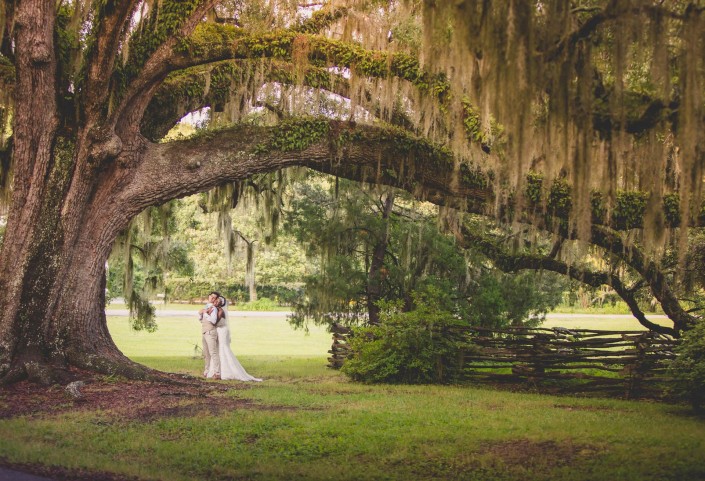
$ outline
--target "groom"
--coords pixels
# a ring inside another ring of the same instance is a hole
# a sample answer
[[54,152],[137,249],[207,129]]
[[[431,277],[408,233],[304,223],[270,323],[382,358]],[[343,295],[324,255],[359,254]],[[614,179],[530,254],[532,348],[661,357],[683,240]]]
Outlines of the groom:
[[218,341],[218,337],[216,328],[219,320],[217,304],[218,299],[221,297],[219,293],[214,291],[209,294],[206,308],[199,310],[199,319],[201,323],[203,350],[205,361],[204,377],[207,377],[209,373],[213,372],[213,379],[220,379],[220,362]]

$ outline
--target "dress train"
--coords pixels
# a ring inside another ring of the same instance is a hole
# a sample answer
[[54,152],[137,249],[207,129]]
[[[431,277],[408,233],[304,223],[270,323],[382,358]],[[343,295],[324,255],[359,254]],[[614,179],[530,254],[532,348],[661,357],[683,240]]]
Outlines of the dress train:
[[230,348],[231,337],[229,327],[229,316],[226,309],[226,316],[224,320],[224,325],[217,327],[219,356],[220,360],[220,376],[222,380],[229,380],[252,381],[259,382],[263,380],[255,377],[247,373]]

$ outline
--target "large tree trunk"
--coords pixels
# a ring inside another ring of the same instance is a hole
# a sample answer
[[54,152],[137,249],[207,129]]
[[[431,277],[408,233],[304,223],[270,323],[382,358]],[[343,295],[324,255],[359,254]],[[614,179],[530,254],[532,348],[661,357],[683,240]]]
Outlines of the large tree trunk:
[[52,382],[71,364],[105,372],[144,371],[124,357],[114,344],[107,329],[104,311],[104,265],[112,243],[121,227],[111,215],[97,215],[98,185],[107,185],[97,173],[101,161],[117,151],[115,143],[91,135],[87,128],[77,128],[68,138],[58,132],[57,91],[57,68],[54,42],[55,2],[27,0],[18,3],[16,14],[16,60],[15,111],[13,142],[14,175],[12,201],[5,237],[0,255],[0,383],[28,377],[46,383]]
[[51,199],[61,187],[57,181],[54,147],[57,124],[56,101],[54,95],[56,67],[53,44],[54,3],[34,0],[18,3],[16,18],[16,41],[25,48],[17,49],[16,67],[18,80],[15,89],[15,105],[22,105],[15,112],[13,147],[15,159],[22,158],[23,162],[16,162],[14,188],[5,239],[0,254],[0,271],[3,275],[0,284],[0,312],[4,318],[0,328],[0,375],[9,371],[14,359],[21,357],[26,364],[35,363],[43,357],[41,346],[46,344],[46,331],[41,320],[46,307],[48,295],[46,280],[52,278],[56,270],[55,260],[61,233],[56,231],[57,206]]
[[[102,372],[141,375],[147,372],[124,357],[114,344],[107,329],[104,310],[105,288],[105,264],[114,239],[127,224],[127,217],[104,208],[100,203],[106,192],[112,190],[113,183],[88,182],[85,175],[71,173],[74,164],[86,169],[87,159],[80,155],[81,149],[66,148],[60,138],[50,152],[51,164],[42,196],[28,196],[24,204],[15,201],[7,228],[7,234],[0,257],[3,273],[0,306],[3,317],[0,329],[2,367],[0,374],[9,381],[29,377],[47,384],[58,378],[69,364]],[[34,185],[41,185],[41,179],[33,179]]]

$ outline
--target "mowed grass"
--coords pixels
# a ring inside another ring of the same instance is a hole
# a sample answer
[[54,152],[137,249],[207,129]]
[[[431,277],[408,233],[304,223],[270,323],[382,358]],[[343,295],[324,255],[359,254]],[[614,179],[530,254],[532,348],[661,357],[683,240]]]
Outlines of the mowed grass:
[[[311,326],[308,332],[292,329],[286,320],[286,315],[281,313],[252,313],[230,312],[230,323],[233,352],[238,356],[324,356],[332,343],[331,335],[322,327]],[[108,323],[110,331],[119,348],[129,357],[170,357],[193,356],[201,346],[200,322],[196,319],[196,313],[184,315],[162,315],[157,311],[158,327],[157,332],[132,331],[126,316],[108,316]]]
[[[632,315],[626,314],[599,314],[599,315],[587,313],[552,313],[544,322],[540,327],[548,328],[559,327],[564,327],[570,329],[582,329],[616,331],[642,331],[647,330]],[[659,314],[646,315],[650,321],[660,325],[673,327],[673,323],[665,315]]]
[[[266,379],[258,384],[223,383],[237,388],[222,395],[251,401],[250,405],[214,416],[202,413],[149,421],[115,421],[108,412],[81,412],[38,418],[22,418],[0,421],[0,456],[12,462],[54,464],[66,467],[111,472],[153,480],[655,480],[705,480],[705,419],[693,416],[685,407],[655,403],[553,396],[502,391],[476,386],[431,386],[363,385],[349,382],[344,376],[325,367],[325,351],[331,343],[328,333],[314,331],[309,337],[291,330],[281,317],[268,320],[242,318],[234,324],[234,350],[249,372]],[[119,346],[134,359],[161,370],[198,374],[203,361],[193,358],[188,344],[199,337],[194,319],[170,320],[154,334],[133,334],[123,329],[126,319],[110,318],[110,328]],[[172,354],[170,343],[179,343],[183,340],[185,354]]]

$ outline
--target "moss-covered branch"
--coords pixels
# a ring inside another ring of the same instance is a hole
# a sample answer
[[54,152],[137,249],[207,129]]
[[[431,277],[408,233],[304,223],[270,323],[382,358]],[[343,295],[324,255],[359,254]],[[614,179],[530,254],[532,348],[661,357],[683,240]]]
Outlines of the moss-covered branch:
[[[160,140],[185,114],[207,107],[213,107],[218,112],[230,99],[234,79],[254,77],[247,71],[258,67],[249,61],[228,61],[209,66],[193,67],[170,75],[161,86],[149,104],[142,123],[142,134],[153,140]],[[350,81],[341,75],[333,73],[322,67],[308,66],[300,70],[285,62],[269,62],[264,69],[263,82],[275,82],[287,85],[300,85],[329,92],[345,98],[351,98]],[[390,123],[411,131],[415,126],[405,114],[395,109],[391,114]],[[381,117],[380,106],[368,91],[360,101],[361,106],[376,116]]]
[[345,7],[331,7],[330,4],[325,7],[316,11],[307,19],[292,29],[300,33],[311,34],[316,34],[331,26],[333,23],[342,18],[348,13],[349,9]]
[[231,26],[212,24],[200,24],[193,34],[182,42],[171,64],[176,68],[184,68],[222,60],[235,59],[270,58],[288,61],[298,59],[315,64],[350,68],[360,75],[375,78],[386,78],[394,76],[408,81],[425,91],[431,92],[441,100],[446,99],[450,92],[450,85],[444,75],[432,74],[422,69],[417,57],[403,53],[394,53],[368,50],[356,44],[339,41],[320,36],[305,34],[292,30],[283,30],[256,35],[249,35],[246,31]]
[[672,290],[664,273],[655,260],[649,258],[636,246],[625,242],[620,234],[604,226],[594,225],[591,230],[590,243],[602,248],[622,261],[637,272],[648,286],[653,296],[658,300],[664,312],[674,323],[675,329],[680,330],[689,328],[696,322],[696,318],[682,307],[678,298]]
[[[318,127],[327,129],[326,135],[316,139],[320,148],[325,147],[325,152],[316,152],[328,159],[348,159],[352,161],[318,162],[315,157],[295,156],[291,165],[307,165],[318,170],[354,179],[390,185],[405,189],[439,205],[448,205],[470,212],[487,215],[493,212],[495,200],[500,193],[495,192],[489,175],[477,166],[455,158],[449,149],[402,129],[391,126],[357,124],[324,119],[292,118],[278,126],[256,128],[258,143],[249,147],[249,152],[255,155],[299,152],[305,152],[301,145],[290,145],[284,139],[292,132],[301,131],[301,136],[312,135]],[[572,193],[569,185],[562,181],[556,181],[548,188],[543,188],[540,177],[533,174],[528,177],[522,213],[515,214],[515,218],[567,237],[573,237],[569,222],[572,208]],[[607,216],[601,203],[595,200],[593,204],[593,221],[595,226],[604,226],[616,231],[633,229],[644,225],[646,192],[626,191],[617,194],[611,216]],[[228,130],[203,133],[198,139],[221,138]],[[616,245],[614,239],[609,242],[595,238],[596,245]],[[202,157],[202,148],[192,152],[196,161]],[[672,204],[673,194],[664,197],[664,204]],[[191,150],[180,146],[181,156],[186,156]],[[702,215],[690,225],[702,225]],[[272,141],[261,140],[263,135],[271,135]],[[648,267],[644,261],[644,269],[634,268],[645,272]],[[216,149],[214,155],[223,155]],[[309,134],[303,135],[308,128]]]
[[84,54],[85,85],[84,94],[87,98],[83,107],[89,117],[99,114],[98,110],[107,110],[105,103],[109,97],[108,85],[111,78],[104,74],[114,69],[118,51],[125,31],[125,27],[138,3],[138,0],[108,0],[103,2],[96,2],[93,27],[93,34]]
[[494,265],[504,272],[513,273],[523,270],[544,270],[559,273],[592,287],[609,286],[623,299],[636,319],[646,328],[660,333],[678,336],[679,327],[669,328],[651,322],[641,310],[635,297],[634,290],[627,287],[616,274],[605,271],[593,270],[568,264],[553,257],[536,254],[512,254],[490,239],[469,229],[467,225],[462,225],[456,236],[463,247],[477,250],[493,261]]
[[[154,169],[151,175],[148,171],[139,174],[139,179],[149,179],[148,188],[140,186],[138,195],[144,195],[156,188],[152,195],[168,200],[170,189],[177,189],[180,196],[202,191],[229,180],[242,180],[253,174],[291,166],[306,166],[319,171],[355,180],[393,186],[412,192],[417,198],[479,214],[490,215],[496,194],[488,176],[474,166],[456,161],[449,150],[395,127],[354,124],[319,118],[293,118],[273,127],[238,126],[204,134],[194,139],[158,146],[163,152],[157,157],[175,164],[163,164],[156,169],[146,161],[145,168]],[[682,307],[670,288],[662,271],[634,246],[625,245],[618,233],[610,228],[594,225],[590,242],[616,256],[640,275],[673,323],[676,330],[686,329],[693,319]],[[536,260],[530,257],[509,258],[486,243],[486,251],[509,271],[517,260],[524,266],[534,265],[574,276],[565,265],[549,259]],[[639,314],[631,291],[619,283],[618,279],[584,271],[583,276],[587,284],[611,284],[627,302],[643,324],[652,328],[643,314]],[[563,189],[552,189],[550,216],[565,223],[570,213],[570,192]],[[639,208],[643,195],[626,191],[621,198],[625,211],[644,213]],[[632,229],[639,217],[631,216],[632,222],[615,222],[614,229]],[[171,173],[170,179],[161,179],[165,169]],[[622,218],[617,213],[612,219]],[[539,227],[547,227],[541,221]]]
[[[255,174],[293,166],[302,166],[356,180],[386,184],[413,192],[418,198],[486,214],[486,206],[492,204],[488,178],[472,165],[463,164],[456,166],[450,151],[421,138],[417,138],[400,128],[355,124],[319,118],[289,119],[275,127],[259,127],[251,125],[238,125],[220,130],[205,132],[191,139],[151,145],[134,174],[133,187],[123,188],[107,201],[106,211],[111,211],[110,205],[132,205],[138,212],[150,205],[159,204],[171,199],[204,191],[230,181],[243,180]],[[129,212],[123,208],[116,215],[125,216]]]

